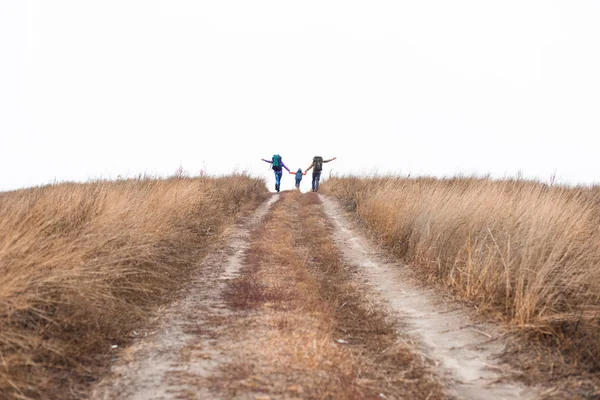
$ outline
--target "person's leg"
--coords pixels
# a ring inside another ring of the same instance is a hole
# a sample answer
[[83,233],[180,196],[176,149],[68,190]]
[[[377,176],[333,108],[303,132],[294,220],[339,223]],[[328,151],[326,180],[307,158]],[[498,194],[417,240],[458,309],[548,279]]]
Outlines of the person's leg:
[[321,172],[319,172],[313,175],[314,177],[315,182],[314,187],[315,187],[314,191],[316,192],[318,191],[320,176],[321,176]]
[[316,182],[316,178],[317,174],[314,172],[313,171],[312,177],[312,181],[311,185],[313,193],[315,190]]
[[275,187],[277,192],[281,191],[280,190],[280,183],[282,175],[282,172],[280,171],[276,171],[275,174],[275,182],[276,180]]

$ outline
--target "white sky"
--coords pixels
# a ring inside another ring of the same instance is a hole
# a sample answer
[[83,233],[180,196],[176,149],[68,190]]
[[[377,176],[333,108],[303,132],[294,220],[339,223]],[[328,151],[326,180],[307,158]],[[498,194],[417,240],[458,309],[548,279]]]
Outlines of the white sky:
[[[141,173],[171,175],[180,164],[194,176],[204,168],[211,174],[226,174],[237,168],[268,179],[271,190],[272,174],[261,160],[279,152],[290,169],[306,168],[315,154],[339,159],[326,165],[324,175],[380,171],[443,176],[458,174],[522,175],[547,181],[555,171],[561,183],[600,183],[600,1],[325,1],[264,1],[102,0],[44,1],[0,0],[0,191],[57,181],[132,176]],[[283,189],[293,188],[293,176],[284,176]]]

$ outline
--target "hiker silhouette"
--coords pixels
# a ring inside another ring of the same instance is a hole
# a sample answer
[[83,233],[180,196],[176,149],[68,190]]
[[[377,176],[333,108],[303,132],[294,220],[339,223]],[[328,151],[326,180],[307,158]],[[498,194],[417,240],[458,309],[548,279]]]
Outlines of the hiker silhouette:
[[310,169],[313,169],[312,178],[312,192],[317,192],[318,190],[321,174],[323,167],[323,163],[327,163],[336,159],[336,157],[330,158],[332,159],[325,160],[320,156],[314,156],[312,162],[309,167],[305,170],[306,174]]
[[261,158],[261,160],[265,162],[270,163],[275,175],[275,189],[278,193],[280,190],[280,185],[282,174],[282,168],[285,168],[289,172],[290,172],[289,168],[283,163],[282,157],[278,154],[274,154],[271,160]]

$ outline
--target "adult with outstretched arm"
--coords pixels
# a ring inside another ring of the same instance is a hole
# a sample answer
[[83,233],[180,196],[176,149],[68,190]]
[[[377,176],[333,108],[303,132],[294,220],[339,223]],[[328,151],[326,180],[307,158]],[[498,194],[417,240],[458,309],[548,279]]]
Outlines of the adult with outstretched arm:
[[278,193],[280,190],[280,183],[282,175],[282,168],[285,168],[289,172],[290,172],[289,168],[284,164],[282,158],[279,154],[273,155],[271,160],[261,158],[261,160],[265,162],[270,163],[275,175],[275,189]]
[[325,160],[320,156],[314,156],[312,162],[309,167],[304,171],[307,172],[311,169],[313,169],[312,178],[312,192],[317,192],[318,190],[321,173],[323,168],[323,164],[332,161],[336,159],[336,157],[330,158],[332,159]]

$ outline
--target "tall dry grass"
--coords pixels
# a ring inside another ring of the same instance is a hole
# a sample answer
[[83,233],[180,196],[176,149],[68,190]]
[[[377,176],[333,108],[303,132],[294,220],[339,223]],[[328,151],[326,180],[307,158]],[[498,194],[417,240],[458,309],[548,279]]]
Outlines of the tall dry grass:
[[542,333],[560,347],[564,354],[574,355],[577,361],[596,371],[600,366],[600,192],[597,188],[567,188],[520,180],[495,180],[468,178],[440,179],[426,178],[410,179],[390,177],[343,177],[329,179],[323,186],[322,192],[335,197],[356,214],[381,241],[409,263],[423,278],[446,284],[456,293],[472,301],[481,309],[498,312],[515,325]]
[[79,398],[85,393],[87,383],[94,381],[112,357],[112,345],[119,345],[126,341],[128,332],[139,327],[152,307],[173,299],[178,289],[194,269],[197,259],[207,251],[208,246],[241,213],[253,207],[268,195],[264,181],[241,174],[222,178],[204,177],[199,178],[145,179],[79,184],[61,184],[0,194],[0,398],[33,398],[56,399]]

